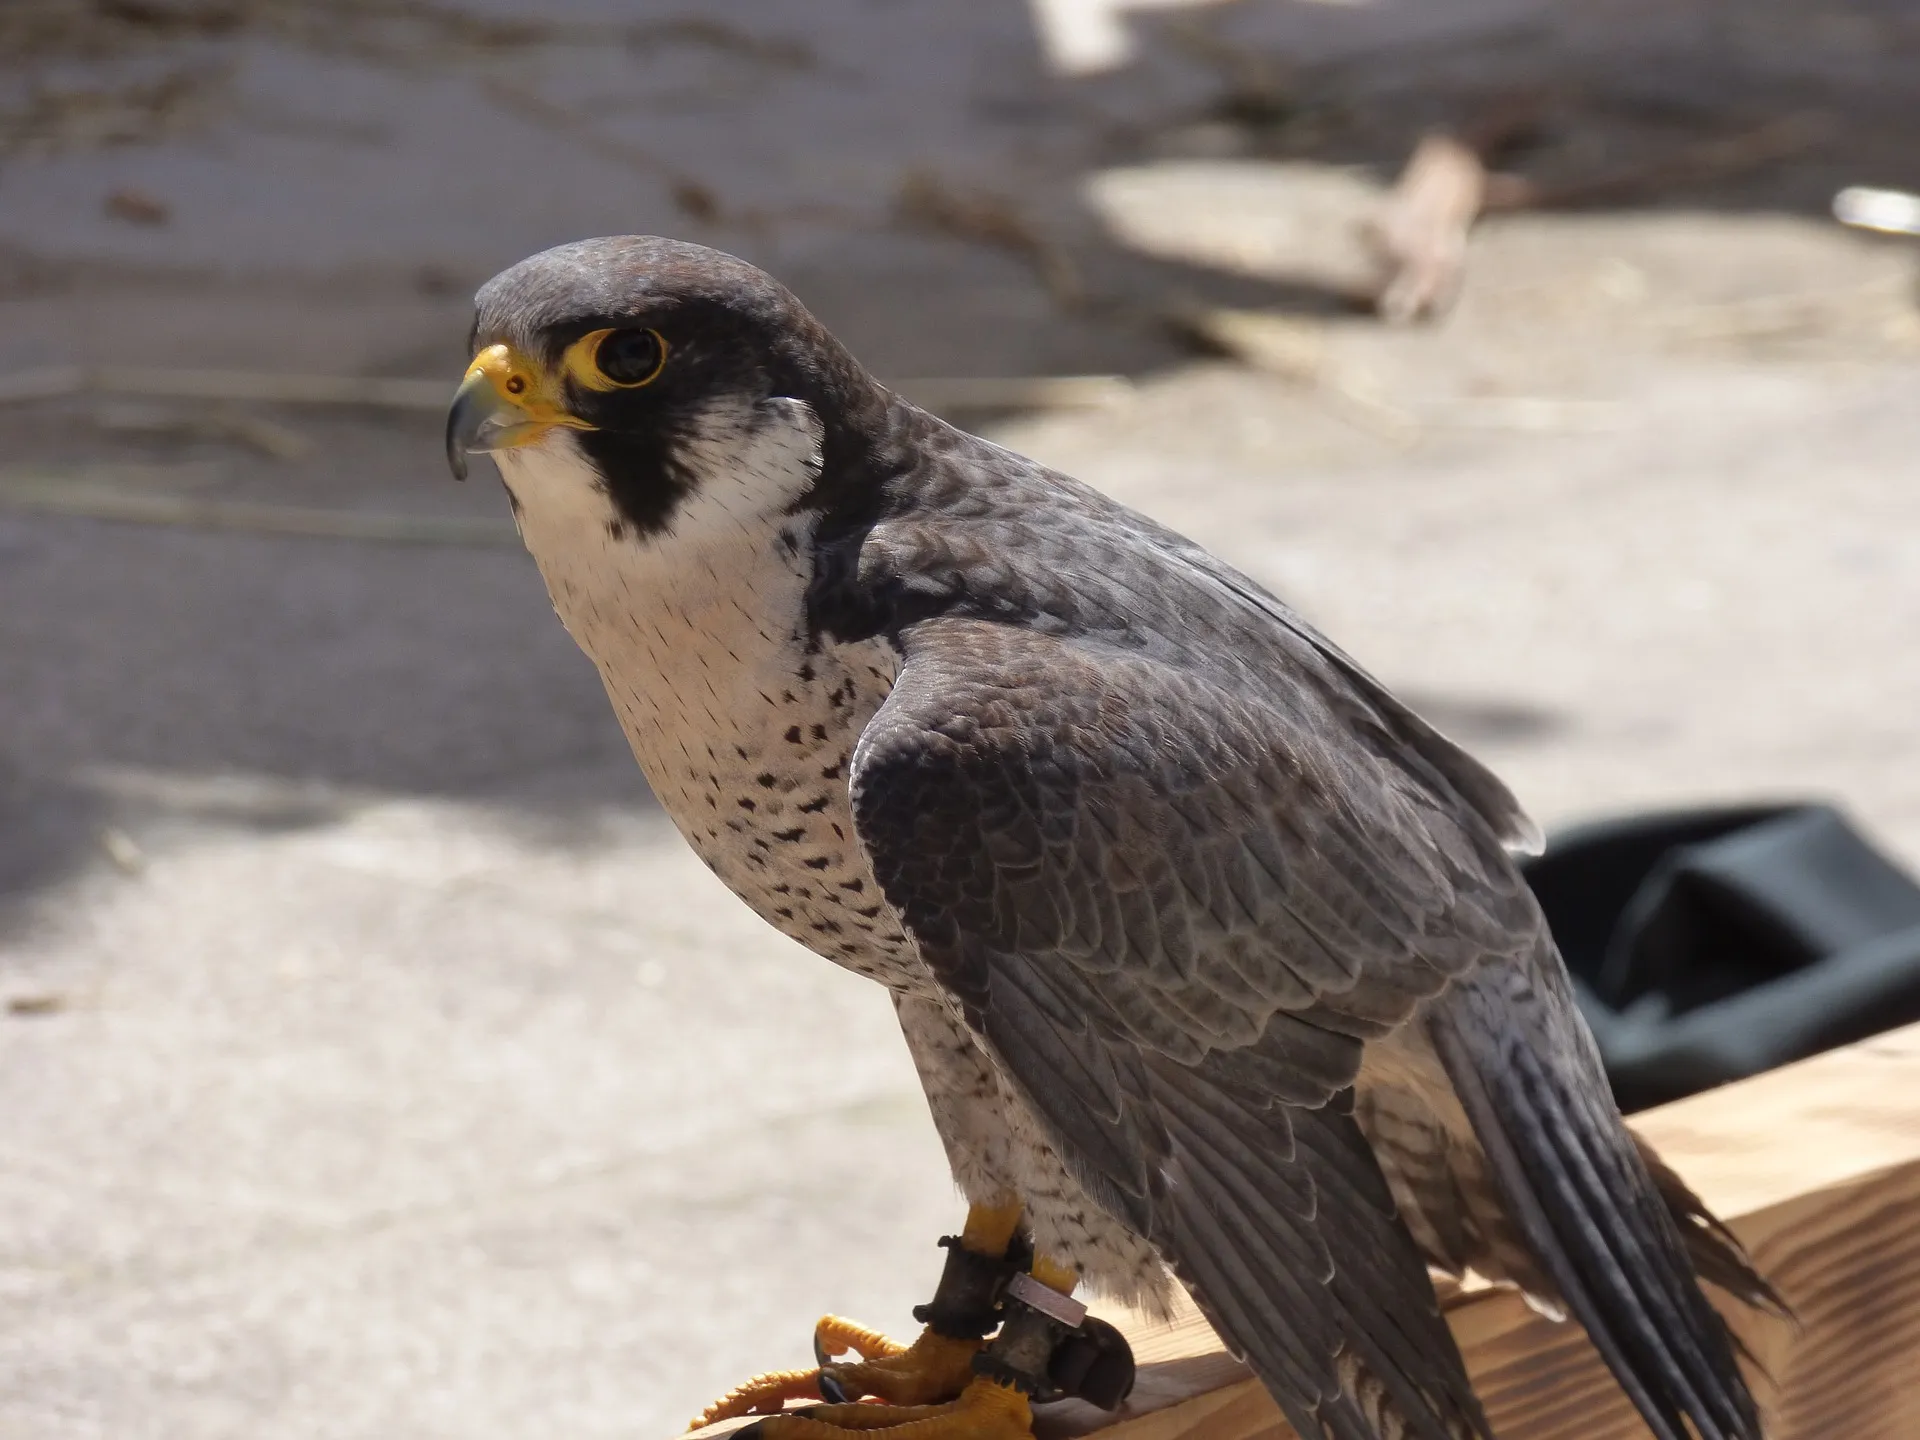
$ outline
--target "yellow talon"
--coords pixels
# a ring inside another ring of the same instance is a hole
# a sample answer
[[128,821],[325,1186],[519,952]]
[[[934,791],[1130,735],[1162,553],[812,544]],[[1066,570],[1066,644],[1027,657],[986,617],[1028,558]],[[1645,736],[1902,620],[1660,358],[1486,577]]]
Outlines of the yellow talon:
[[825,1405],[799,1413],[771,1416],[753,1426],[759,1440],[844,1440],[847,1430],[884,1430],[883,1440],[1031,1440],[1032,1412],[1028,1398],[1015,1389],[987,1379],[972,1379],[957,1399],[945,1404],[909,1406]]
[[773,1415],[783,1409],[787,1400],[803,1398],[820,1399],[819,1370],[792,1370],[765,1373],[748,1380],[708,1407],[690,1423],[688,1429],[698,1429],[724,1420],[753,1415]]
[[[860,1332],[859,1339],[879,1342],[885,1348],[872,1351],[857,1341],[823,1349],[821,1353],[830,1355],[851,1347],[864,1357],[857,1363],[823,1365],[819,1374],[837,1384],[840,1393],[849,1398],[872,1397],[894,1406],[918,1406],[953,1400],[960,1395],[972,1378],[972,1359],[985,1343],[979,1340],[945,1337],[929,1329],[906,1348],[868,1331]],[[832,1386],[822,1386],[823,1393],[830,1393]]]
[[852,1351],[859,1354],[863,1360],[872,1361],[902,1354],[909,1348],[877,1332],[841,1317],[831,1316],[822,1317],[816,1327],[814,1343],[816,1356],[825,1364],[828,1358]]
[[[752,1378],[701,1412],[692,1429],[743,1416],[771,1416],[783,1425],[802,1417],[780,1415],[789,1401],[798,1399],[875,1400],[881,1405],[840,1403],[808,1408],[805,1418],[818,1431],[915,1425],[947,1416],[947,1402],[962,1407],[970,1428],[951,1431],[954,1436],[981,1434],[982,1415],[1017,1409],[1021,1419],[1010,1428],[996,1420],[993,1435],[1027,1433],[1029,1412],[1024,1397],[1009,1390],[1018,1407],[992,1399],[992,1392],[979,1392],[972,1366],[985,1341],[940,1335],[930,1328],[907,1347],[877,1332],[836,1316],[825,1316],[815,1328],[815,1350],[820,1369],[772,1372]],[[1020,1226],[1021,1208],[1011,1200],[996,1205],[976,1204],[970,1208],[960,1244],[978,1254],[995,1257],[1005,1254]],[[1064,1284],[1050,1270],[1041,1277],[1056,1288],[1072,1290],[1072,1272],[1061,1271]],[[850,1352],[860,1359],[835,1364],[831,1358]]]
[[971,1361],[984,1342],[943,1337],[928,1329],[910,1347],[840,1317],[826,1316],[816,1325],[816,1353],[829,1357],[851,1351],[861,1357],[859,1361],[824,1365],[819,1369],[772,1372],[752,1378],[701,1412],[690,1429],[745,1416],[778,1414],[790,1399],[823,1399],[822,1375],[837,1383],[838,1393],[852,1399],[871,1397],[892,1406],[923,1406],[955,1399],[972,1379]]

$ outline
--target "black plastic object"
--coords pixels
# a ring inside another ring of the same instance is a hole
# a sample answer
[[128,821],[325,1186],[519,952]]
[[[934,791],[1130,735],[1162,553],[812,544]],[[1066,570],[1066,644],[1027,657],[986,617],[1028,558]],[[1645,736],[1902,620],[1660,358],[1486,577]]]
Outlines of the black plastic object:
[[1053,1351],[1047,1374],[1052,1388],[1061,1394],[1087,1401],[1101,1410],[1116,1410],[1130,1396],[1136,1376],[1136,1364],[1130,1345],[1121,1331],[1099,1317],[1089,1316]]
[[1920,884],[1874,849],[1831,806],[1804,804],[1657,814],[1583,826],[1554,837],[1544,854],[1523,864],[1572,973],[1620,1106],[1631,1113],[1920,1019]]
[[1129,1343],[1120,1329],[1097,1317],[1085,1315],[1075,1327],[1009,1294],[1005,1303],[1005,1320],[995,1338],[971,1360],[974,1374],[1017,1389],[1039,1404],[1070,1398],[1080,1399],[1108,1411],[1117,1409],[1130,1395],[1136,1376],[1136,1363]]

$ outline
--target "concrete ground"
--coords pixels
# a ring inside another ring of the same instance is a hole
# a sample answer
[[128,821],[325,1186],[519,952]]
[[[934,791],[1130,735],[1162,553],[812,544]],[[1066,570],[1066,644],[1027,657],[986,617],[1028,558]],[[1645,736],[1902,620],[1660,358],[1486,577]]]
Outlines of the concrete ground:
[[[727,246],[776,268],[885,377],[1124,373],[1133,390],[1115,407],[970,419],[1188,531],[1274,585],[1505,774],[1544,822],[1712,797],[1833,795],[1908,863],[1920,864],[1919,332],[1910,249],[1838,230],[1822,208],[1841,183],[1916,184],[1920,114],[1906,84],[1920,29],[1899,5],[1581,6],[1510,0],[1360,6],[893,0],[522,7],[274,0],[19,1],[0,12],[0,376],[59,363],[457,378],[471,287],[530,249],[583,234],[653,229]],[[811,1320],[829,1308],[905,1332],[958,1208],[883,996],[765,930],[694,863],[646,795],[589,670],[553,620],[529,561],[480,522],[504,519],[497,489],[445,481],[433,414],[76,396],[0,408],[0,1437],[662,1436],[748,1371],[803,1362]],[[1342,298],[1364,260],[1351,226],[1424,124],[1468,114],[1518,85],[1552,97],[1545,136],[1517,165],[1560,180],[1629,173],[1603,210],[1507,216],[1482,227],[1462,305],[1437,329],[1383,332]],[[451,543],[412,546],[47,514],[53,494],[238,502],[423,519]],[[1790,115],[1812,138],[1764,165],[1659,167]]]

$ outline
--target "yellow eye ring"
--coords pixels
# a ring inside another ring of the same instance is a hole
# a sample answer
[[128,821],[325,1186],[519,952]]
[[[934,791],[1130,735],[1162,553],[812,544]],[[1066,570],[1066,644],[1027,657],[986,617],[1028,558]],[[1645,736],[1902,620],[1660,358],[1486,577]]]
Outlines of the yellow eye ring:
[[568,347],[563,364],[570,377],[585,389],[597,391],[641,388],[653,382],[665,367],[669,348],[664,336],[651,328],[626,327],[599,329],[585,335]]

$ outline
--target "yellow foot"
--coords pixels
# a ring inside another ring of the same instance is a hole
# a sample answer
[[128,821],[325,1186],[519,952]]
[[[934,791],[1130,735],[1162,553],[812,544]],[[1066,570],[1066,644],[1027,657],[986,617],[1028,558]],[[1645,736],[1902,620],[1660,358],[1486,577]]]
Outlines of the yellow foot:
[[[706,1409],[693,1423],[695,1428],[742,1416],[778,1414],[789,1400],[807,1398],[848,1402],[870,1397],[894,1406],[923,1406],[955,1399],[972,1379],[971,1361],[984,1342],[949,1338],[927,1330],[909,1347],[839,1317],[827,1316],[818,1323],[813,1341],[819,1369],[770,1372],[749,1380]],[[832,1364],[834,1357],[852,1352],[860,1360]]]
[[[830,1315],[816,1326],[814,1348],[818,1369],[773,1372],[753,1378],[711,1406],[693,1421],[694,1429],[735,1417],[779,1414],[791,1399],[825,1398],[835,1410],[861,1409],[869,1418],[859,1423],[865,1427],[903,1422],[906,1411],[958,1400],[971,1390],[973,1359],[985,1344],[982,1340],[952,1339],[928,1329],[910,1346],[903,1346],[875,1332]],[[972,1204],[959,1242],[959,1249],[996,1265],[1014,1242],[1023,1213],[1018,1202],[1010,1198],[999,1204]],[[958,1301],[969,1320],[948,1325],[959,1329],[980,1319],[989,1330],[996,1322],[990,1314],[974,1316],[964,1284]],[[949,1282],[943,1273],[941,1290],[930,1309],[938,1309]],[[971,1294],[971,1305],[990,1304],[991,1295]],[[833,1358],[852,1351],[860,1359],[836,1364]],[[848,1403],[867,1399],[883,1402],[881,1406],[856,1407]],[[976,1291],[981,1277],[971,1277]]]
[[690,1422],[688,1429],[699,1429],[720,1421],[744,1416],[777,1414],[789,1399],[820,1398],[819,1370],[807,1369],[763,1373],[746,1381],[709,1406]]
[[[851,1401],[870,1397],[894,1406],[923,1406],[952,1400],[959,1396],[972,1379],[972,1360],[985,1343],[981,1340],[951,1338],[927,1329],[908,1347],[834,1317],[826,1317],[816,1329],[815,1344],[816,1358],[820,1360],[820,1392],[832,1400]],[[852,1350],[862,1358],[857,1362],[833,1364],[832,1357]]]
[[883,1431],[880,1440],[1032,1440],[1032,1412],[1027,1398],[1018,1391],[985,1378],[971,1379],[957,1399],[938,1405],[883,1406],[858,1404],[823,1405],[763,1419],[737,1434],[740,1440],[847,1440],[849,1431]]

